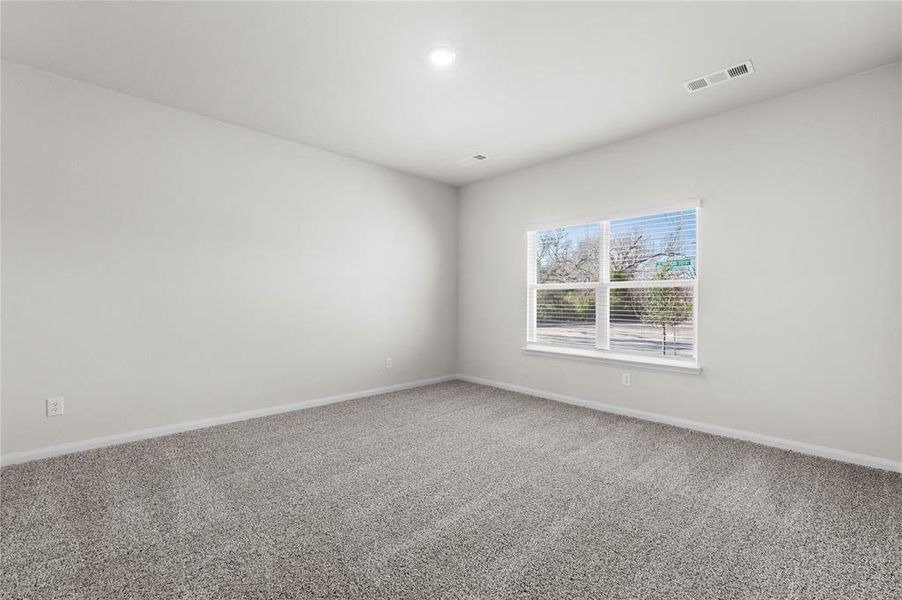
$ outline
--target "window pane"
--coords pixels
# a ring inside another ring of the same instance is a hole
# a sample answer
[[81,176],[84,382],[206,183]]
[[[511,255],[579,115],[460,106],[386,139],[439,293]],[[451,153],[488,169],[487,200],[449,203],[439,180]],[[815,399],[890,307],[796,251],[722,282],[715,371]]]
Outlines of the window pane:
[[595,298],[595,290],[536,290],[536,343],[546,345],[559,345],[594,350],[596,345]]
[[633,218],[614,220],[610,222],[610,281],[632,281],[694,279],[696,275],[696,248],[697,226],[696,209],[685,210]]
[[635,353],[666,358],[691,358],[695,355],[694,306],[694,289],[685,287],[663,287],[634,289],[610,288],[610,350],[620,352]]
[[600,225],[596,222],[560,228],[535,231],[535,250],[537,283],[558,283],[597,282],[599,278],[599,243]]

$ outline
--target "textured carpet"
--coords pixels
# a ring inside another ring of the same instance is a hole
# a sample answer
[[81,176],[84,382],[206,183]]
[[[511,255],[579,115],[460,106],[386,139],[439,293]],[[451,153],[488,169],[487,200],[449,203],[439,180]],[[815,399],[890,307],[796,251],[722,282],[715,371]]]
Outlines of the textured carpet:
[[745,598],[902,599],[902,476],[606,414],[471,384],[454,382],[3,468],[0,474],[2,598],[43,598],[390,598],[741,599]]

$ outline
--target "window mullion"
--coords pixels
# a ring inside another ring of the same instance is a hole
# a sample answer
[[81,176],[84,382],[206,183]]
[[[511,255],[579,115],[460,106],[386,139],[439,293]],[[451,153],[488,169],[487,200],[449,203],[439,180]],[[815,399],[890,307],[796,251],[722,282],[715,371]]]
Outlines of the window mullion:
[[599,283],[596,288],[596,348],[600,350],[609,350],[610,346],[609,324],[610,308],[610,300],[608,284],[610,279],[610,269],[609,262],[610,252],[609,248],[610,238],[610,229],[608,221],[601,221],[599,229]]
[[588,289],[595,289],[599,284],[596,282],[565,282],[563,283],[554,283],[532,284],[527,287],[539,290],[565,290]]
[[629,280],[604,283],[605,287],[620,289],[642,289],[665,288],[676,288],[680,287],[693,288],[697,287],[697,279],[688,279],[684,280],[678,279],[672,280]]

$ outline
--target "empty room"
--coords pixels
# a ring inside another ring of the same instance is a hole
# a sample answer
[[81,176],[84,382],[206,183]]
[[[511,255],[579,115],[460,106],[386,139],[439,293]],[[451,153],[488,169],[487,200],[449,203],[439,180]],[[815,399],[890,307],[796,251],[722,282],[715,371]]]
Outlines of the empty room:
[[0,1],[0,195],[0,599],[24,599],[861,600],[902,600],[902,2],[75,2]]

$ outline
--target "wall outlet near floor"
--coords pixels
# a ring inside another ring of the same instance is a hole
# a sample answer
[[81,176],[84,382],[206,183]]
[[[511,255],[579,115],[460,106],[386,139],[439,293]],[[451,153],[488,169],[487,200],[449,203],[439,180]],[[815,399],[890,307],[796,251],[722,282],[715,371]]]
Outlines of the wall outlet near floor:
[[622,376],[622,384],[625,386],[631,386],[631,374],[629,373],[623,373]]
[[46,416],[49,417],[58,416],[64,414],[64,397],[54,397],[46,400]]
[[392,367],[392,358],[390,357],[386,357],[385,360],[385,369],[391,369]]

